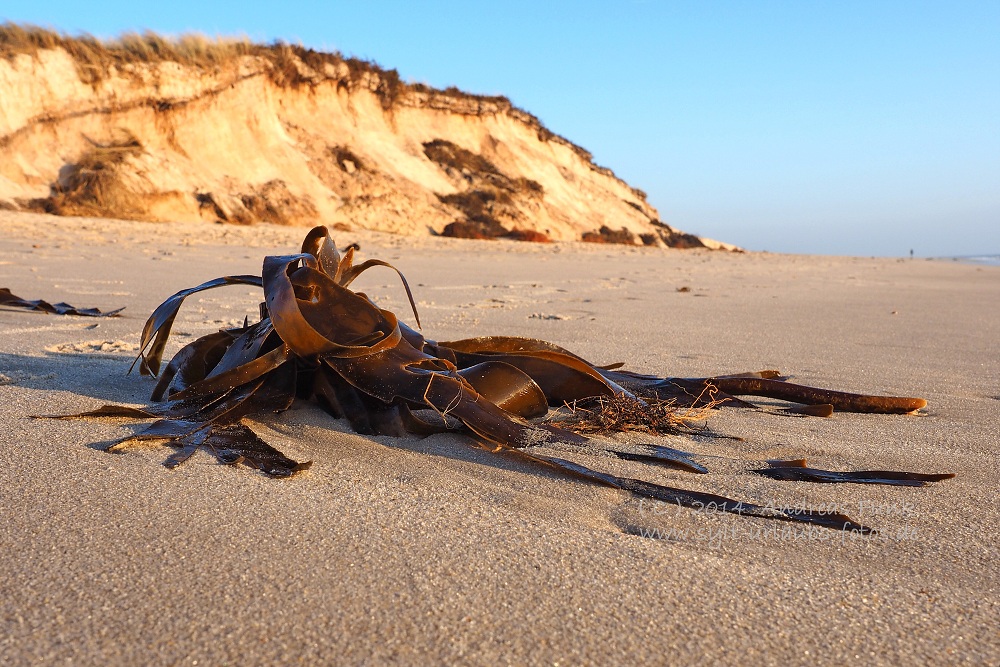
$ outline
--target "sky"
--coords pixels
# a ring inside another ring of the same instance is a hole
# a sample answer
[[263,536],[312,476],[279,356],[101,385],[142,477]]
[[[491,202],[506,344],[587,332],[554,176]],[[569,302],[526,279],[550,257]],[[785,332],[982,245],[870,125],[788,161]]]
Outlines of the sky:
[[709,1],[465,1],[190,2],[3,0],[0,20],[41,25],[72,35],[84,32],[103,38],[149,29],[166,35],[196,32],[212,36],[243,36],[262,42],[280,40],[367,59],[398,70],[404,80],[509,98],[554,131],[592,152],[595,161],[645,193],[664,221],[679,229],[761,251],[870,256],[939,256],[1000,255],[1000,1],[765,0]]

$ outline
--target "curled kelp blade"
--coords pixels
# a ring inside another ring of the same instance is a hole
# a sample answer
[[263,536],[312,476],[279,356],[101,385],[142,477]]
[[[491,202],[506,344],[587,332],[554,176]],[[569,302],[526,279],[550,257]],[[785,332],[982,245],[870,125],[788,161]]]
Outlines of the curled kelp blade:
[[523,459],[533,461],[589,481],[632,492],[638,496],[696,510],[709,510],[769,519],[811,524],[833,529],[864,534],[874,533],[873,529],[855,521],[845,514],[817,509],[791,509],[762,506],[714,494],[670,487],[596,471],[571,461],[518,451],[514,454]]
[[472,385],[476,392],[506,412],[527,419],[531,419],[543,416],[548,412],[547,398],[542,390],[529,375],[509,364],[499,361],[488,361],[458,370],[458,374]]
[[12,294],[10,288],[0,288],[0,306],[19,308],[43,312],[51,314],[93,317],[116,317],[125,307],[118,308],[107,312],[103,312],[97,308],[78,308],[63,302],[53,304],[44,300],[27,300]]
[[613,454],[621,459],[661,465],[700,474],[707,474],[710,470],[693,459],[691,453],[664,446],[654,445],[644,445],[640,452],[609,450]]
[[[297,371],[293,363],[282,362],[263,375],[235,388],[213,403],[206,409],[194,414],[203,421],[222,425],[236,423],[245,416],[282,412],[290,407],[295,397],[295,386]],[[183,399],[177,403],[185,403]]]
[[419,316],[411,290],[405,277],[396,267],[389,263],[376,259],[370,259],[345,271],[338,283],[345,287],[349,286],[361,273],[375,266],[381,266],[391,269],[396,272],[401,281],[418,328],[421,326]]
[[204,336],[181,348],[174,356],[160,375],[150,398],[155,402],[161,401],[168,391],[175,393],[201,380],[216,366],[236,337],[228,331],[221,331]]
[[433,344],[433,350],[446,350],[460,369],[488,361],[501,361],[517,368],[529,376],[542,389],[551,407],[596,396],[610,396],[619,395],[635,398],[629,390],[615,383],[583,359],[556,346],[539,340],[508,337],[485,337]]
[[418,371],[414,372],[414,381],[418,387],[422,384],[424,388],[420,396],[426,407],[430,407],[444,417],[450,416],[461,421],[467,428],[480,437],[501,447],[520,448],[548,441],[580,444],[587,440],[567,432],[560,433],[539,428],[505,411],[479,394],[459,376],[432,371]]
[[[212,374],[200,381],[190,385],[180,391],[171,395],[170,399],[176,401],[185,401],[201,399],[234,389],[258,379],[292,360],[294,356],[286,344],[245,363],[228,369],[217,374]],[[294,396],[294,388],[289,388],[290,394]]]
[[146,419],[156,417],[157,414],[146,409],[136,408],[126,406],[111,404],[107,404],[96,409],[67,415],[33,415],[32,418],[58,419],[63,420],[98,418],[117,418]]
[[[451,430],[445,420],[438,424],[428,422],[413,414],[407,401],[400,399],[388,402],[366,394],[345,380],[328,365],[322,364],[317,368],[310,371],[312,380],[305,397],[315,400],[318,405],[334,418],[348,420],[353,431],[365,435],[386,435],[400,437],[408,433],[423,436],[445,432]],[[418,408],[427,407],[419,403]]]
[[[186,384],[171,383],[168,396],[170,401],[195,401],[218,395],[244,385],[270,373],[295,358],[290,349],[275,336],[269,320],[265,319],[256,325],[246,328],[229,343],[216,363],[210,367],[197,355],[189,355],[189,362],[181,365],[177,375],[196,380]],[[153,401],[160,395],[164,378],[161,378],[153,395]],[[174,364],[175,356],[164,375],[168,375]],[[195,365],[195,371],[186,371],[190,365]],[[265,345],[273,348],[264,353]],[[294,394],[294,387],[289,389]]]
[[267,311],[279,336],[299,357],[312,358],[322,354],[333,354],[344,357],[369,355],[393,347],[403,338],[393,313],[376,308],[370,301],[339,285],[329,276],[319,270],[316,259],[308,254],[286,256],[269,256],[264,259],[263,280]]
[[217,278],[192,288],[181,290],[170,297],[157,307],[145,324],[141,335],[139,355],[136,360],[140,365],[140,374],[157,376],[159,370],[163,353],[172,325],[183,302],[188,296],[201,291],[229,285],[247,285],[262,287],[262,278],[251,275],[237,275]]
[[322,365],[314,371],[312,376],[311,395],[323,409],[334,417],[347,419],[355,432],[364,435],[384,435],[400,437],[413,430],[409,426],[414,423],[405,405],[398,401],[386,402],[360,391],[326,366]]
[[342,257],[335,245],[326,226],[316,226],[309,232],[303,242],[301,250],[303,254],[311,254],[316,258],[318,270],[331,277],[333,281],[347,288],[361,273],[375,266],[381,266],[394,270],[402,283],[418,327],[420,322],[415,302],[411,290],[405,277],[395,266],[382,260],[370,259],[357,266],[353,265],[354,253],[356,245],[349,246]]
[[334,243],[327,227],[323,226],[316,226],[308,232],[301,246],[301,253],[313,255],[317,259],[318,269],[330,276],[335,277],[341,262],[341,255]]
[[280,347],[281,342],[274,334],[274,330],[270,319],[266,317],[255,324],[228,331],[234,338],[218,362],[209,369],[206,378],[215,376],[234,369],[258,358],[265,351],[265,346],[269,349]]
[[539,352],[553,352],[574,358],[589,366],[595,366],[588,361],[568,350],[551,342],[526,337],[504,336],[485,336],[451,341],[435,343],[439,346],[462,352],[484,354],[529,354]]
[[864,471],[832,471],[808,467],[804,458],[794,460],[770,460],[768,468],[754,470],[755,473],[774,479],[780,480],[803,481],[821,483],[856,483],[901,486],[921,486],[955,477],[954,473],[938,474],[930,474],[900,471],[862,470]]

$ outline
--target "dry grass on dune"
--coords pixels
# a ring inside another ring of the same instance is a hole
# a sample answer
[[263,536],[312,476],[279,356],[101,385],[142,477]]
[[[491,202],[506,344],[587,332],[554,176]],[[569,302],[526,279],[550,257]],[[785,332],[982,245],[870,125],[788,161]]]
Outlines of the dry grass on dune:
[[[258,57],[269,63],[269,76],[278,86],[297,87],[332,80],[349,88],[366,87],[379,96],[383,109],[393,110],[407,94],[414,93],[433,99],[467,101],[470,110],[487,109],[489,113],[508,112],[535,128],[541,140],[555,140],[568,146],[589,163],[593,156],[585,149],[547,129],[538,118],[515,106],[504,96],[471,94],[454,87],[436,89],[421,83],[404,82],[396,70],[383,68],[375,62],[342,55],[338,52],[324,52],[278,41],[268,44],[255,44],[246,38],[210,37],[195,33],[183,34],[177,37],[164,37],[151,31],[126,33],[113,40],[100,40],[88,34],[71,36],[43,27],[6,22],[0,24],[0,58],[11,59],[19,55],[35,56],[41,50],[63,49],[75,60],[81,81],[96,85],[109,76],[114,67],[121,76],[123,65],[142,63],[149,64],[172,62],[193,68],[213,69],[234,63],[245,57]],[[635,189],[636,195],[645,201],[645,193]],[[594,165],[594,169],[611,174],[610,170]]]
[[44,28],[7,22],[0,25],[0,57],[11,58],[20,54],[35,55],[38,51],[61,48],[71,55],[77,63],[82,81],[94,83],[104,78],[112,66],[140,62],[144,63],[175,62],[184,65],[200,67],[218,66],[248,55],[253,55],[256,47],[246,39],[213,39],[197,34],[186,34],[172,40],[148,31],[142,34],[127,33],[114,40],[105,42],[87,34],[72,37]]
[[[490,102],[503,106],[513,107],[506,97],[471,95],[453,88],[439,92],[421,84],[406,84],[395,69],[386,69],[373,62],[342,55],[336,52],[322,52],[278,41],[267,45],[253,43],[246,38],[213,38],[191,32],[171,39],[148,30],[142,33],[129,32],[111,40],[100,40],[88,34],[71,36],[41,27],[7,22],[0,25],[0,56],[9,59],[22,54],[35,56],[41,50],[62,49],[71,55],[77,64],[81,80],[90,83],[98,83],[109,75],[112,67],[138,63],[151,64],[174,62],[184,66],[207,69],[226,65],[248,56],[259,57],[271,63],[270,74],[277,85],[294,87],[315,82],[316,78],[339,78],[350,84],[357,84],[366,80],[380,97],[385,108],[391,108],[406,90],[412,90]],[[304,71],[300,64],[304,64],[309,71]]]
[[123,180],[121,172],[129,160],[142,154],[143,148],[139,140],[129,132],[120,130],[117,138],[105,144],[92,143],[91,148],[60,177],[59,181],[52,186],[52,194],[48,199],[31,201],[32,208],[59,215],[110,216],[145,219],[145,211],[131,187]]

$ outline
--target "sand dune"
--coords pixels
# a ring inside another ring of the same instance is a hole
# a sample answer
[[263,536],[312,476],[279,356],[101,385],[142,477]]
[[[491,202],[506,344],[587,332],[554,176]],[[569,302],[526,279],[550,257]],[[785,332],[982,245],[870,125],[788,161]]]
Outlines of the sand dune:
[[594,163],[589,152],[545,128],[537,118],[513,106],[508,99],[402,83],[397,73],[363,61],[288,46],[182,39],[174,43],[152,34],[113,44],[88,41],[0,25],[0,207],[164,222],[183,221],[265,222],[311,226],[317,218],[344,228],[422,235],[449,231],[449,225],[475,237],[530,231],[555,240],[579,240],[585,234],[654,245],[732,247],[670,228],[640,191]]

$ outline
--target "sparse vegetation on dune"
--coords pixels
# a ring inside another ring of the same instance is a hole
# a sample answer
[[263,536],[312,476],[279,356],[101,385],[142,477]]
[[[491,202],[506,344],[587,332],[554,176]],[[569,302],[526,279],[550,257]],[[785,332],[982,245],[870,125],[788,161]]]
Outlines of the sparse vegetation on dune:
[[[660,243],[669,247],[682,249],[695,248],[702,248],[706,246],[700,238],[694,235],[678,231],[667,225],[657,220],[651,220],[655,232],[638,234],[638,239],[643,245],[654,246]],[[623,227],[617,230],[612,229],[605,225],[598,230],[582,233],[581,241],[592,243],[617,244],[633,245],[637,243],[637,235]]]
[[[508,113],[535,128],[540,140],[559,142],[569,147],[587,162],[593,163],[590,152],[546,128],[537,117],[517,107],[505,96],[471,94],[453,86],[438,89],[419,83],[409,83],[402,80],[397,70],[384,68],[375,62],[277,41],[270,44],[255,44],[246,38],[212,37],[194,33],[183,34],[177,37],[165,37],[151,31],[126,33],[115,39],[101,40],[87,34],[71,36],[46,28],[5,22],[0,25],[0,57],[9,59],[21,54],[35,56],[40,50],[63,49],[74,58],[82,81],[94,84],[108,77],[113,67],[122,75],[120,66],[125,64],[174,62],[189,67],[216,68],[233,63],[244,57],[258,57],[269,63],[271,79],[279,86],[298,87],[333,80],[340,86],[353,87],[366,86],[378,95],[384,109],[391,110],[409,96],[419,96],[422,103],[432,107],[446,105],[448,100],[458,100],[469,103],[470,113]],[[594,169],[612,175],[609,169],[592,164]]]
[[473,239],[478,239],[482,240],[498,238],[508,233],[507,229],[494,219],[478,220],[468,219],[466,220],[452,222],[446,225],[440,235],[454,238]]
[[530,229],[523,229],[517,228],[506,234],[504,238],[519,241],[541,243],[551,243],[552,241],[548,236],[542,232]]
[[261,48],[244,39],[224,38],[211,38],[197,34],[184,34],[175,39],[169,39],[149,31],[142,33],[125,33],[115,40],[103,41],[87,34],[72,37],[44,28],[7,22],[0,25],[0,57],[11,58],[21,54],[33,56],[42,50],[63,49],[76,61],[81,79],[89,83],[95,83],[105,78],[113,66],[134,63],[175,62],[182,65],[197,67],[216,67],[255,53]]
[[524,216],[517,206],[517,199],[522,201],[540,198],[544,195],[544,187],[536,181],[522,177],[512,178],[505,174],[492,162],[482,155],[461,147],[443,138],[423,143],[425,155],[453,178],[468,183],[469,188],[460,192],[437,196],[441,203],[456,209],[464,215],[465,219],[450,223],[442,230],[442,235],[460,238],[482,239],[501,238],[541,242],[549,242],[548,236],[541,232],[530,233],[519,227],[512,230],[502,222],[515,223],[520,222]]
[[269,44],[255,44],[245,38],[211,37],[194,33],[183,34],[177,37],[166,37],[150,31],[125,33],[115,39],[101,40],[87,34],[72,36],[36,26],[7,23],[0,24],[0,57],[11,58],[21,54],[36,55],[40,50],[63,49],[77,62],[83,80],[90,83],[98,82],[109,75],[112,67],[128,64],[174,62],[188,67],[213,68],[229,64],[248,56],[262,58],[271,64],[271,76],[277,84],[291,87],[314,84],[326,79],[336,79],[355,84],[367,80],[388,109],[394,106],[402,94],[412,91],[448,97],[466,98],[509,108],[514,108],[507,98],[499,96],[480,96],[463,92],[453,87],[440,91],[421,84],[409,84],[403,81],[395,69],[386,69],[371,61],[345,56],[337,52],[325,52],[279,41]]
[[635,235],[625,227],[618,230],[614,230],[606,226],[602,226],[597,232],[585,232],[580,239],[585,242],[596,243],[625,244],[630,245],[635,244]]
[[340,145],[336,145],[329,148],[329,153],[335,162],[338,168],[345,172],[349,172],[353,170],[366,170],[365,162],[348,146]]
[[143,219],[146,213],[139,204],[135,192],[124,183],[119,171],[129,160],[142,154],[143,148],[139,140],[128,131],[120,131],[112,142],[101,144],[92,141],[92,147],[74,164],[68,166],[53,187],[50,198],[33,201],[30,208],[60,215],[109,216]]
[[498,176],[503,176],[494,164],[482,156],[443,139],[436,139],[423,144],[425,156],[443,168],[454,170],[459,173],[485,175],[490,174]]
[[[245,38],[213,38],[191,32],[171,39],[150,31],[139,33],[130,32],[111,40],[100,40],[90,35],[69,36],[46,28],[8,23],[0,24],[0,57],[11,58],[20,54],[35,55],[41,50],[61,48],[71,55],[77,63],[82,80],[89,83],[99,82],[110,74],[112,68],[127,64],[174,62],[187,67],[212,68],[230,64],[244,57],[260,57],[271,64],[270,75],[278,85],[295,87],[333,78],[356,84],[368,78],[386,108],[391,108],[403,93],[412,88],[424,91],[433,90],[421,85],[415,86],[404,83],[395,69],[385,69],[373,62],[345,56],[337,52],[324,52],[278,41],[268,45],[256,44]],[[454,94],[474,98],[479,98],[451,88],[445,91],[432,91],[444,95]],[[483,97],[490,102],[511,104],[506,98]]]
[[706,247],[705,245],[697,235],[676,230],[668,225],[657,220],[652,221],[652,223],[661,239],[667,246],[681,249],[698,248]]

